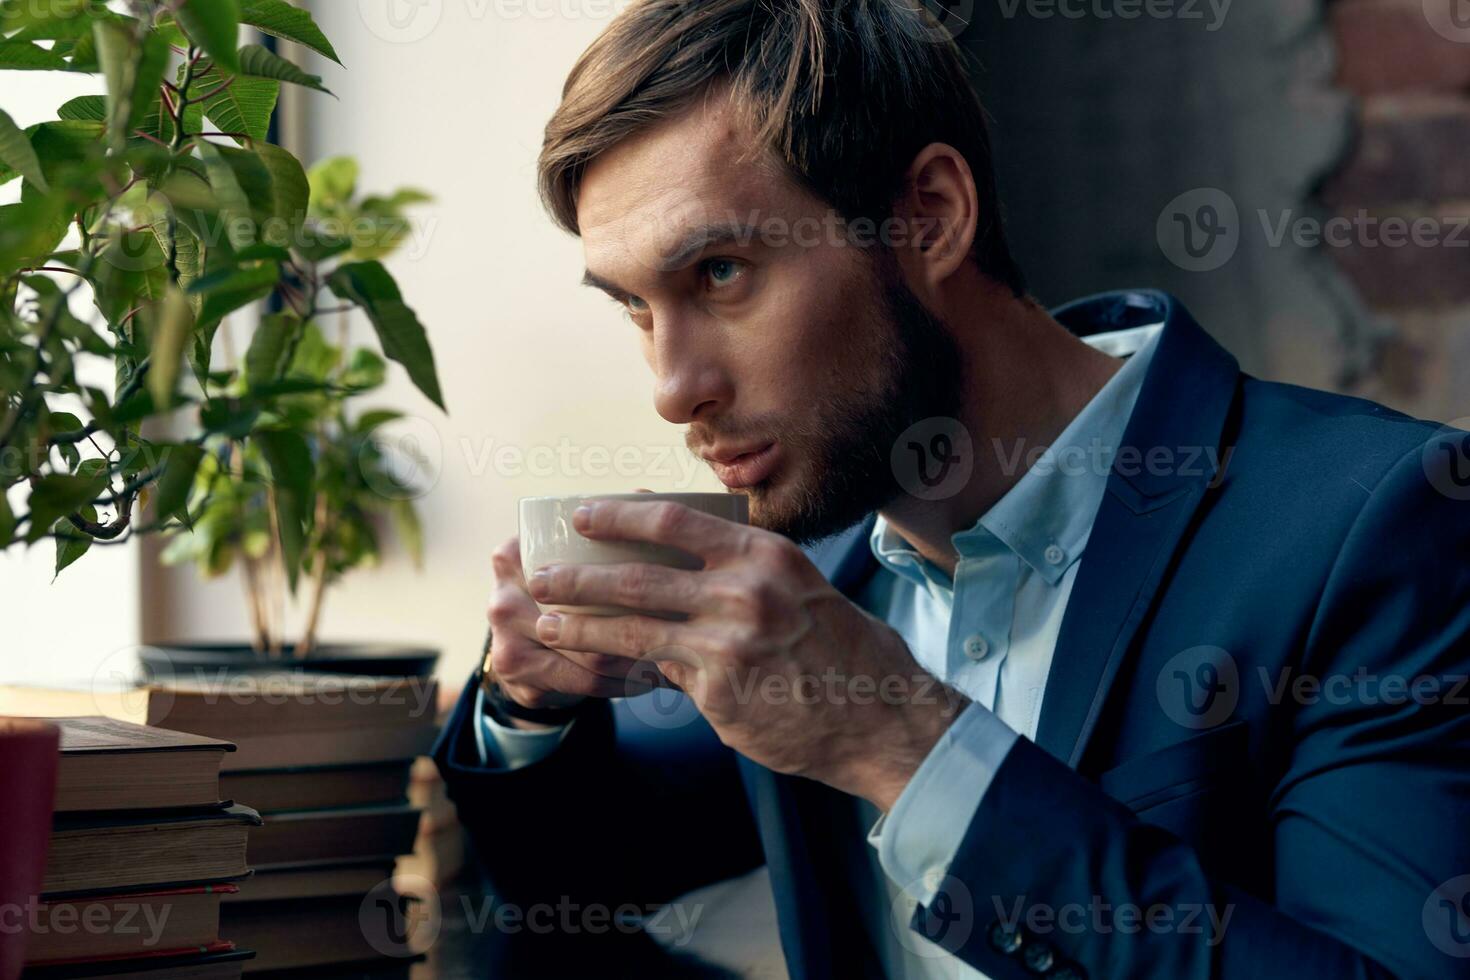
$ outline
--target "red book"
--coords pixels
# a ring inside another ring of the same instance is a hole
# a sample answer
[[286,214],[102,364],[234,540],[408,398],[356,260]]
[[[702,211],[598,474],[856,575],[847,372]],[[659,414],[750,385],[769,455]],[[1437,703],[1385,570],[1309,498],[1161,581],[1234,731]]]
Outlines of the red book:
[[26,959],[28,965],[72,963],[131,956],[156,956],[209,951],[219,941],[219,912],[221,896],[239,891],[233,883],[114,894],[79,896],[32,903],[25,908],[25,926],[29,935]]

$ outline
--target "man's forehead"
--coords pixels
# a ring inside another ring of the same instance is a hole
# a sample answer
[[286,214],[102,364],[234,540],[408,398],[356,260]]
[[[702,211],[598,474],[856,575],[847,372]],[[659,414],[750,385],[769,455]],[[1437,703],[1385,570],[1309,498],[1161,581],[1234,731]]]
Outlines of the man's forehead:
[[629,215],[673,212],[697,207],[716,208],[764,203],[770,192],[775,169],[768,154],[750,152],[750,138],[726,110],[701,111],[698,103],[695,108],[625,139],[598,156],[588,166],[579,185],[577,208],[579,230],[584,237],[615,228]]

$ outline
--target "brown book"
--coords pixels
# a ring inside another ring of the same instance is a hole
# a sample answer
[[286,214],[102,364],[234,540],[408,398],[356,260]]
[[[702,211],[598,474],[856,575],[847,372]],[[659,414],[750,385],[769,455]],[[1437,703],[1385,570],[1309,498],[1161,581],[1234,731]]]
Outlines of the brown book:
[[[383,928],[366,930],[361,919],[363,900],[362,895],[333,899],[315,899],[251,903],[231,903],[222,909],[221,931],[238,944],[255,950],[258,955],[245,966],[246,973],[268,970],[291,969],[376,960],[390,962],[395,950],[408,954],[408,937],[395,932],[400,927],[412,928],[413,918],[385,907]],[[392,902],[393,896],[384,894],[383,902]]]
[[390,678],[280,672],[143,686],[82,685],[54,687],[0,685],[0,714],[41,717],[97,715],[227,740],[238,746],[221,767],[227,771],[289,767],[360,764],[411,759],[428,752],[437,730],[434,715],[437,686],[431,678]]
[[409,762],[399,761],[373,765],[271,769],[227,772],[220,779],[220,790],[227,798],[244,802],[263,814],[284,810],[319,809],[365,805],[403,803],[406,798],[409,774]]
[[364,896],[395,875],[395,865],[391,859],[379,859],[368,862],[304,867],[289,867],[259,871],[241,882],[237,891],[223,896],[222,901],[226,904],[292,899]]
[[225,754],[235,750],[231,743],[213,738],[148,727],[116,719],[94,716],[56,719],[61,731],[61,756],[58,767],[55,811],[132,810],[211,806],[220,804],[219,770]]
[[78,897],[40,903],[27,913],[32,917],[26,949],[27,965],[42,965],[54,961],[96,959],[209,946],[219,940],[219,908],[223,895],[238,890],[233,883],[154,891]]
[[249,862],[256,869],[282,865],[323,864],[381,857],[390,858],[413,849],[420,812],[407,804],[390,806],[283,812],[272,814],[251,837],[249,844]]
[[258,813],[247,807],[238,805],[203,812],[86,815],[58,815],[53,824],[42,891],[49,900],[68,895],[150,889],[226,881],[248,874],[246,847],[248,832],[262,823]]
[[235,944],[227,941],[217,941],[205,947],[186,950],[168,950],[73,962],[27,966],[21,974],[23,980],[166,980],[238,980],[242,973],[243,964],[254,956],[253,951],[237,948]]

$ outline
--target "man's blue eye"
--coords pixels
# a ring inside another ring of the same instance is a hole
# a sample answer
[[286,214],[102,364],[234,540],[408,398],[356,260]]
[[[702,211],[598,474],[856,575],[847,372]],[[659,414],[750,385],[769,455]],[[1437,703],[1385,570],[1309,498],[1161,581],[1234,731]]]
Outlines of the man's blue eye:
[[737,263],[724,259],[713,259],[706,264],[706,272],[712,282],[718,285],[726,285],[737,277],[739,270]]
[[628,296],[625,301],[627,308],[631,311],[640,312],[647,308],[647,304],[640,298],[636,296]]

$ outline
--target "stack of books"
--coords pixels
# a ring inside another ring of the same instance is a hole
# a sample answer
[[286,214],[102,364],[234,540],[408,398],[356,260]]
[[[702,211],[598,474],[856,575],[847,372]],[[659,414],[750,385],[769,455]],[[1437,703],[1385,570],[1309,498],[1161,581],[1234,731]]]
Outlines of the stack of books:
[[235,747],[224,740],[146,727],[103,717],[58,718],[61,735],[53,825],[41,895],[24,911],[28,978],[144,976],[183,980],[226,980],[239,977],[251,954],[221,931],[221,903],[247,875],[247,834],[262,822],[254,810],[221,798],[219,780],[222,761]]
[[219,793],[257,810],[265,823],[250,836],[248,859],[254,873],[220,898],[221,927],[232,940],[256,953],[242,965],[246,972],[393,961],[408,954],[407,940],[395,930],[364,928],[361,910],[391,891],[396,858],[414,850],[420,810],[408,801],[410,770],[415,759],[429,750],[436,732],[436,688],[433,680],[283,672],[208,679],[171,679],[164,683],[116,691],[0,688],[0,709],[55,717],[84,702],[107,714],[234,743],[219,779]]

